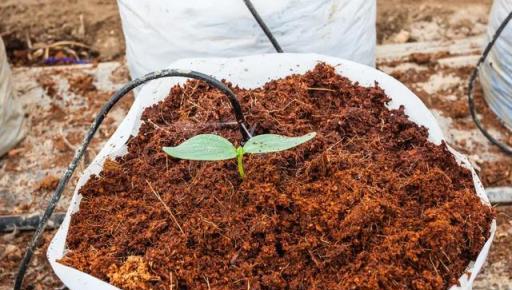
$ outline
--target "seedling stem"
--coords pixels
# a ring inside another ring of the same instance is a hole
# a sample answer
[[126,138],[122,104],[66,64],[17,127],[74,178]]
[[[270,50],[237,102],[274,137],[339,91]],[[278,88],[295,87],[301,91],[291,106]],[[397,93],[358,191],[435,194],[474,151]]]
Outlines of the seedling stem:
[[243,147],[238,147],[236,151],[237,154],[238,170],[239,173],[241,178],[244,179],[245,176],[243,164],[243,156],[244,152]]

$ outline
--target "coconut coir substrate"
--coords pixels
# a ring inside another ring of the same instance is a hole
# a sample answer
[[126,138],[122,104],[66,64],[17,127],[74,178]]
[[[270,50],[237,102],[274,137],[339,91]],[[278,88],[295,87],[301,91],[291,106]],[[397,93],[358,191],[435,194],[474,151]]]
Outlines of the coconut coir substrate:
[[192,81],[173,87],[167,99],[144,110],[139,134],[128,141],[128,154],[113,160],[107,160],[101,173],[92,177],[79,191],[83,196],[79,211],[73,216],[67,239],[68,251],[62,262],[125,289],[444,289],[456,283],[470,261],[475,259],[489,235],[489,228],[495,213],[476,196],[470,171],[459,166],[445,144],[435,145],[427,141],[428,131],[409,120],[402,109],[390,110],[384,105],[390,100],[379,86],[362,87],[337,74],[332,66],[319,64],[310,72],[272,81],[259,88],[249,90],[233,87],[241,103],[248,122],[257,134],[274,133],[296,137],[316,130],[317,138],[291,150],[270,154],[245,156],[246,179],[240,180],[235,161],[204,162],[173,159],[162,151],[162,146],[174,146],[199,133],[215,133],[239,144],[240,136],[228,100],[222,93],[202,82]]

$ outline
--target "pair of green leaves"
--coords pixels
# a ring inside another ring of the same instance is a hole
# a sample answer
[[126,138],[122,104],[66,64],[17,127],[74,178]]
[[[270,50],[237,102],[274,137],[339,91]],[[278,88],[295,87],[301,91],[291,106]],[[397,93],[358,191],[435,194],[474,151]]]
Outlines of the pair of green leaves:
[[241,147],[236,148],[230,141],[220,136],[212,134],[203,134],[195,136],[175,147],[163,147],[164,152],[175,158],[191,160],[210,161],[225,160],[237,158],[239,172],[242,178],[244,177],[243,163],[242,161],[244,153],[255,154],[259,154],[283,151],[295,147],[308,141],[315,137],[316,133],[313,132],[299,137],[290,137],[273,134],[265,134],[252,137]]

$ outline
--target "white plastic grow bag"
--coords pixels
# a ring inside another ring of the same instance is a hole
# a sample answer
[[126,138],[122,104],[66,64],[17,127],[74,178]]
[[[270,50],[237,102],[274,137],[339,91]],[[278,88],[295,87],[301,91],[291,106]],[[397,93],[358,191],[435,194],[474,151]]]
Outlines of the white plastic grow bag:
[[25,120],[21,104],[18,100],[14,99],[11,75],[8,59],[1,36],[0,37],[0,157],[20,141],[24,136],[26,130],[24,126]]
[[[126,54],[131,76],[136,78],[153,71],[164,68],[169,64],[180,59],[198,57],[237,57],[275,52],[273,47],[247,8],[242,0],[192,0],[180,1],[158,0],[147,1],[135,0],[118,0],[118,4],[126,43]],[[285,52],[318,53],[347,59],[373,66],[375,62],[376,32],[376,0],[252,0],[253,4]]]
[[[241,87],[248,88],[255,88],[261,86],[270,80],[281,78],[294,73],[304,73],[313,68],[320,60],[336,67],[337,72],[364,86],[372,86],[376,80],[392,99],[388,107],[397,108],[401,105],[405,105],[405,112],[409,115],[411,120],[429,129],[429,140],[438,145],[444,138],[441,130],[433,116],[417,96],[398,81],[384,73],[370,67],[342,59],[314,54],[267,54],[238,58],[222,58],[186,59],[175,62],[169,68],[193,70],[205,73],[220,79],[226,79]],[[154,81],[143,87],[125,119],[90,165],[86,169],[79,180],[66,216],[62,224],[53,239],[48,249],[47,255],[53,269],[57,275],[67,287],[74,290],[101,289],[117,289],[117,288],[92,276],[61,264],[56,261],[63,257],[66,249],[65,241],[70,223],[71,215],[78,210],[81,198],[77,191],[87,180],[91,174],[96,174],[101,171],[103,162],[107,157],[113,157],[126,154],[126,143],[130,135],[136,135],[139,129],[141,113],[147,107],[161,100],[167,96],[171,87],[178,83],[183,83],[185,78],[167,78]],[[461,287],[452,287],[452,289],[470,289],[487,256],[496,228],[496,222],[492,221],[491,234],[481,251],[477,259],[468,266],[467,273],[460,278]],[[475,172],[466,158],[452,149],[451,151],[460,163],[471,170],[476,191],[482,202],[489,204],[486,194]]]
[[[484,93],[485,99],[491,109],[510,131],[512,128],[512,22],[509,22],[495,43],[486,60],[481,66],[479,73],[481,83]],[[491,10],[487,32],[485,45],[490,42],[496,31],[503,21],[512,10],[512,0],[495,0]]]

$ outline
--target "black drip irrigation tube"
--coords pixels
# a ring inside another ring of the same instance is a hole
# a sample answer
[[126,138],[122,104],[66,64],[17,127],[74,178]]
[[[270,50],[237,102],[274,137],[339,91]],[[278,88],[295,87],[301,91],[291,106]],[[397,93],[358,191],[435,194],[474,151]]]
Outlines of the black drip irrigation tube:
[[[20,231],[28,231],[37,229],[41,221],[41,216],[38,214],[21,214],[19,215],[6,215],[0,216],[0,234],[4,232],[11,232],[9,233]],[[47,221],[47,228],[58,228],[62,222],[66,214],[62,212],[60,213],[53,213]]]
[[248,9],[249,10],[256,21],[278,53],[283,53],[283,51],[281,47],[273,35],[268,27],[260,16],[250,0],[243,0]]
[[479,67],[485,60],[490,52],[496,41],[506,26],[512,18],[512,11],[508,15],[500,25],[496,31],[491,41],[486,46],[471,75],[469,80],[468,91],[468,104],[472,119],[477,127],[488,140],[495,145],[499,147],[502,151],[508,155],[512,155],[512,148],[494,138],[483,126],[478,118],[475,107],[473,92],[474,88],[474,82],[478,74]]
[[186,77],[204,81],[223,92],[228,98],[231,104],[243,141],[247,141],[251,136],[240,105],[236,96],[226,85],[212,77],[199,72],[174,69],[167,69],[156,72],[150,73],[140,78],[132,80],[119,89],[105,105],[101,109],[83,140],[81,146],[77,151],[55,190],[41,219],[31,241],[21,262],[18,271],[15,281],[14,289],[17,290],[21,289],[26,271],[33,255],[34,251],[49,220],[61,196],[64,189],[76,168],[84,153],[99,127],[108,113],[118,101],[122,99],[125,95],[135,88],[152,80],[168,77]]

